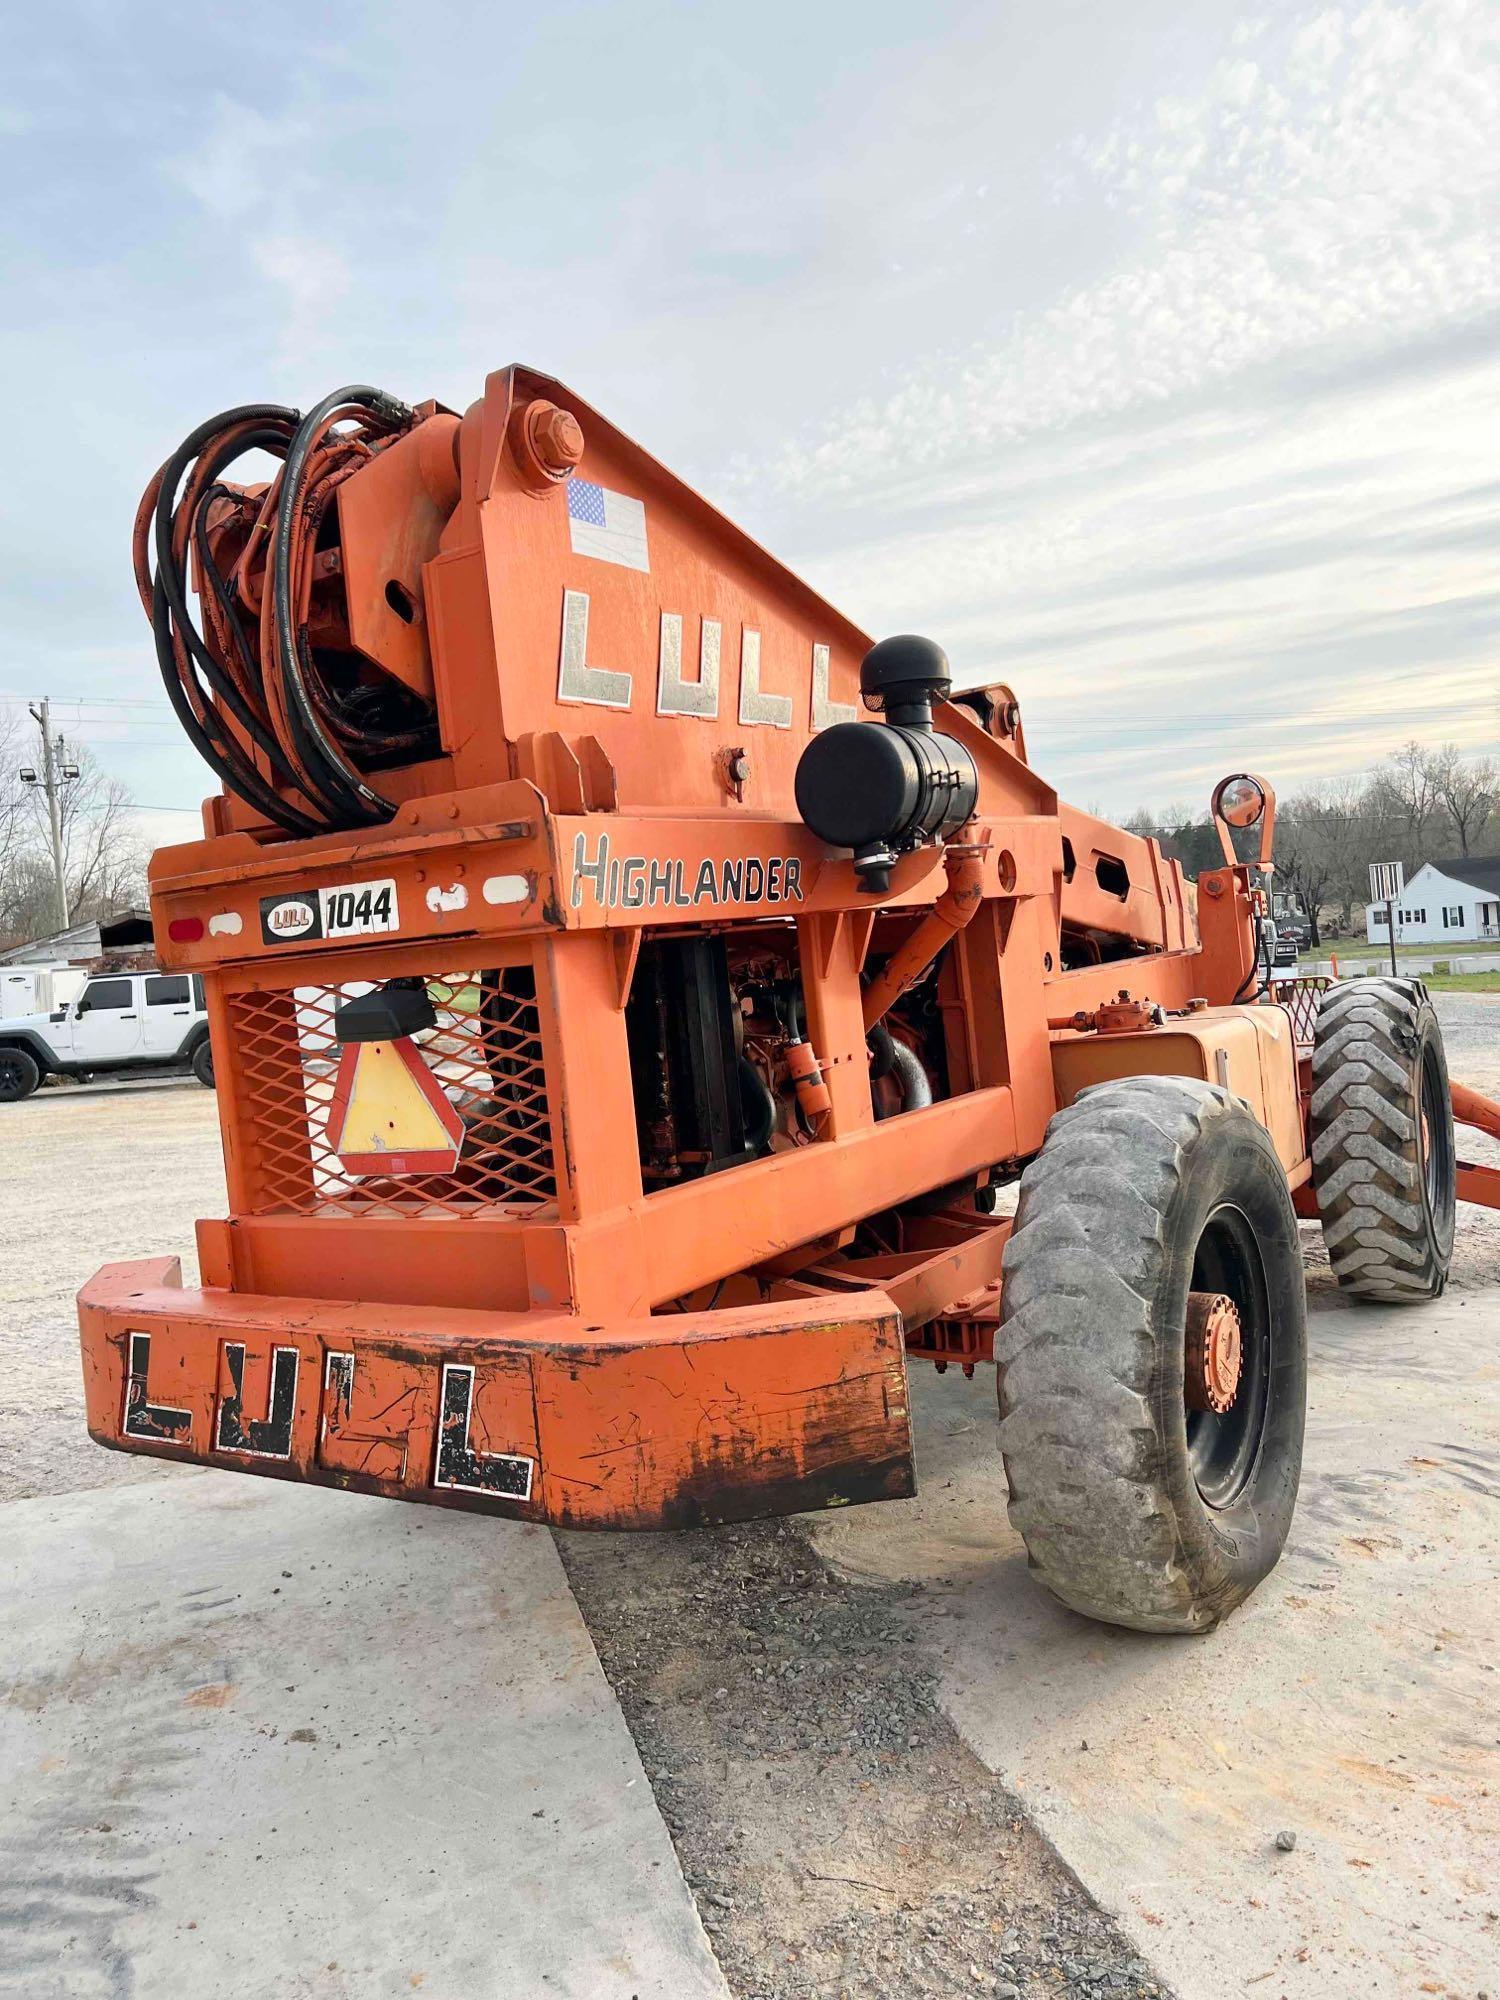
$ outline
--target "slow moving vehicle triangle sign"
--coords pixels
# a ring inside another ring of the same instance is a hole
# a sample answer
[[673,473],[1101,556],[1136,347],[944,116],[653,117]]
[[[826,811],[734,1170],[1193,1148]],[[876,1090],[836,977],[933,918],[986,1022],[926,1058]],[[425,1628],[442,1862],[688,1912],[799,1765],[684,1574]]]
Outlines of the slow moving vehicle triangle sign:
[[328,1120],[327,1139],[344,1167],[354,1175],[404,1176],[452,1172],[457,1164],[466,1131],[461,1117],[444,1092],[410,1036],[347,1042],[342,1050]]

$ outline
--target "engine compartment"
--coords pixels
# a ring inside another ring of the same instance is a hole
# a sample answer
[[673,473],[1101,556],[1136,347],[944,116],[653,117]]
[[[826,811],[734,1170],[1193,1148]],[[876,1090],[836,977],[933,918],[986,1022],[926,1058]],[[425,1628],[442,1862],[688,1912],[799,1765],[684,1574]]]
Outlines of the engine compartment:
[[[645,935],[625,1011],[642,1178],[650,1191],[816,1143],[828,1109],[820,1057],[809,1040],[795,925],[782,923],[731,930]],[[938,993],[943,971],[941,958],[868,1033],[871,1105],[877,1121],[927,1106],[949,1093]],[[870,970],[879,971],[883,954],[875,954]]]

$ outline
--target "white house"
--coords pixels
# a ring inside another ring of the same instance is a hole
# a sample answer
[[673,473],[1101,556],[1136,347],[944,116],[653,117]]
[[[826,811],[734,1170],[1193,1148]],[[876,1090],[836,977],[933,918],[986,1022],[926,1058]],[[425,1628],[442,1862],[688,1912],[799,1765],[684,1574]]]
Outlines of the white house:
[[[1398,943],[1435,945],[1478,940],[1500,941],[1500,858],[1466,859],[1424,863],[1408,881],[1396,905]],[[1373,942],[1386,942],[1389,938],[1387,905],[1370,903],[1366,912],[1368,939]]]

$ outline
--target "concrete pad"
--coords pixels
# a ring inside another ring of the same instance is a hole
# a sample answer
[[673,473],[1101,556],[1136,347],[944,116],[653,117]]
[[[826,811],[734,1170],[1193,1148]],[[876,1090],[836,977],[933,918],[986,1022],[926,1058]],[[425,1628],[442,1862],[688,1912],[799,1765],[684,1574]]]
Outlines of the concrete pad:
[[575,2000],[698,2000],[727,1995],[634,1748],[544,1529],[209,1472],[133,1487],[10,1504],[0,1522],[0,1991],[34,2000],[260,2000],[577,1996]]
[[[1096,1626],[1060,1607],[1028,1577],[1023,1548],[1006,1525],[990,1371],[969,1383],[913,1371],[921,1497],[814,1523],[823,1552],[853,1572],[918,1580],[929,1590],[947,1661],[943,1704],[981,1759],[1021,1795],[1062,1854],[1185,2000],[1222,2000],[1231,1993],[1300,2000],[1500,1992],[1500,1350],[1500,1302],[1482,1295],[1409,1310],[1328,1308],[1312,1314],[1310,1416],[1301,1501],[1284,1562],[1246,1607],[1206,1639],[1166,1639]],[[1297,1834],[1295,1852],[1275,1850],[1281,1829]]]

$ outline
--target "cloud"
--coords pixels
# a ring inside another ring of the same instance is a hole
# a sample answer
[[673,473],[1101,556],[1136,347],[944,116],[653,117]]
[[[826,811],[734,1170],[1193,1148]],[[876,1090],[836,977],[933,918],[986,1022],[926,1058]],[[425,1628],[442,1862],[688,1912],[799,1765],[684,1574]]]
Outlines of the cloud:
[[295,116],[269,116],[221,91],[210,96],[205,124],[189,148],[162,161],[163,176],[184,190],[217,220],[234,221],[263,209],[288,164],[303,157],[312,135],[305,120]]
[[1345,359],[1500,308],[1500,244],[1493,228],[1500,182],[1500,16],[1486,0],[1374,0],[1350,11],[1330,10],[1299,29],[1263,27],[1253,36],[1261,61],[1236,52],[1219,61],[1194,97],[1167,96],[1078,149],[1061,186],[1073,205],[1093,196],[1129,216],[1135,231],[1130,252],[1094,282],[1074,287],[1044,310],[1017,314],[1001,338],[918,364],[887,394],[855,400],[791,443],[770,467],[739,466],[741,483],[768,481],[796,493],[856,490],[895,463],[932,465],[1123,411],[1153,408],[1273,364],[1337,350]]
[[350,270],[344,255],[334,244],[294,233],[258,237],[250,245],[256,270],[283,293],[283,306],[300,322],[322,316],[337,308],[350,286]]
[[[302,405],[352,375],[463,407],[490,368],[522,354],[572,383],[870,630],[931,629],[969,680],[1002,673],[1017,683],[1040,768],[1066,791],[1120,808],[1202,787],[1239,753],[1332,770],[1379,754],[1406,717],[1436,737],[1496,743],[1493,543],[1499,546],[1500,18],[1491,0],[1288,0],[1250,14],[1231,0],[1166,11],[1057,0],[843,14],[766,0],[752,23],[687,8],[420,11],[407,0],[371,0],[355,37],[290,0],[208,16],[188,39],[157,0],[129,17],[56,0],[7,89],[36,125],[13,137],[18,197],[0,231],[26,312],[0,333],[8,378],[29,384],[10,419],[9,446],[25,472],[0,494],[0,603],[17,687],[161,701],[126,562],[131,511],[149,469],[208,410],[262,397]],[[148,804],[195,800],[203,776],[165,715],[108,743]],[[79,506],[77,456],[57,450],[58,411],[90,443],[87,506]]]
[[771,462],[738,461],[737,488],[812,549],[811,578],[872,630],[931,629],[947,644],[962,680],[1011,677],[1027,706],[1031,752],[1062,787],[1105,789],[1112,809],[1209,779],[1251,743],[1301,777],[1370,761],[1412,730],[1487,746],[1500,740],[1494,552],[1500,541],[1500,498],[1494,485],[1500,342],[1500,15],[1468,0],[1375,1],[1243,26],[1193,90],[1163,94],[1072,147],[1054,173],[1060,210],[1100,200],[1122,223],[1107,265],[955,355],[930,355],[791,438]]

